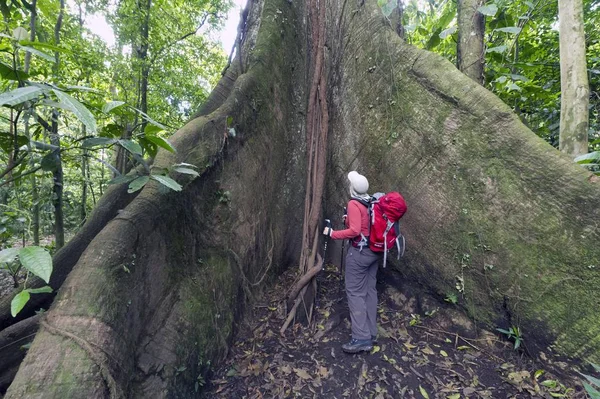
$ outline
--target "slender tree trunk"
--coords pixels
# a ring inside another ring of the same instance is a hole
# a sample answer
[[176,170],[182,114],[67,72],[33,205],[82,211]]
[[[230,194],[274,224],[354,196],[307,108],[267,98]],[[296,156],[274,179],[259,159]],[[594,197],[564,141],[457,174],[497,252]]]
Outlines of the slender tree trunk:
[[[32,223],[33,245],[39,245],[40,231],[40,214],[39,191],[37,179],[36,179],[35,173],[31,175],[32,195]],[[37,12],[37,0],[32,0],[30,12],[30,41],[35,41],[36,34]],[[25,52],[24,69],[25,73],[29,73],[31,56],[31,52]],[[26,136],[29,137],[29,125],[27,122],[26,127]]]
[[52,114],[52,131],[50,137],[51,143],[59,148],[54,151],[55,169],[53,172],[53,200],[52,200],[54,208],[54,228],[56,249],[59,249],[63,247],[65,242],[64,227],[63,202],[63,172],[61,155],[60,150],[61,145],[58,130],[58,121],[59,113],[55,110]]
[[561,109],[559,145],[562,152],[574,158],[588,152],[589,104],[589,85],[587,71],[585,38],[583,4],[582,0],[559,0],[560,67],[561,71]]
[[87,152],[85,149],[83,155],[82,153],[81,162],[82,186],[81,202],[80,207],[80,214],[81,224],[85,223],[87,212],[86,206],[87,202],[88,177],[87,173],[88,169],[87,164],[88,164],[87,157]]
[[[32,0],[30,4],[31,4],[30,13],[30,41],[35,41],[37,17],[37,0]],[[31,53],[26,51],[24,59],[24,70],[27,74],[30,67]]]
[[[52,115],[52,131],[50,134],[50,142],[58,148],[54,154],[55,166],[53,173],[53,194],[54,216],[54,228],[56,249],[62,248],[65,242],[64,227],[63,202],[63,191],[64,179],[62,163],[62,158],[60,150],[61,145],[60,141],[60,137],[58,129],[58,119],[60,114],[57,110],[53,110]],[[57,47],[60,43],[60,34],[64,13],[65,4],[64,0],[60,0],[60,6],[57,20],[54,31],[54,40]],[[60,67],[60,55],[57,50],[55,54],[54,75],[55,79],[58,79]]]
[[486,0],[458,0],[458,40],[457,51],[458,69],[480,84],[484,83],[484,44],[485,22],[485,16],[477,10],[484,4]]
[[402,0],[397,0],[397,16],[396,31],[399,36],[403,39],[405,38],[405,29],[403,21],[404,11],[404,5]]

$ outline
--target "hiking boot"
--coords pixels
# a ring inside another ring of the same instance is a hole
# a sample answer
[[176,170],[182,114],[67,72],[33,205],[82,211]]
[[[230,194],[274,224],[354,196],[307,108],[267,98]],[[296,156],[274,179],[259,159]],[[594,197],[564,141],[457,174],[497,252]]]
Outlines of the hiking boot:
[[372,335],[371,338],[372,344],[378,344],[378,339],[376,335]]
[[367,352],[371,351],[373,347],[372,343],[370,339],[364,340],[358,340],[353,338],[349,343],[342,345],[342,350],[347,353],[358,353],[362,351],[367,351]]

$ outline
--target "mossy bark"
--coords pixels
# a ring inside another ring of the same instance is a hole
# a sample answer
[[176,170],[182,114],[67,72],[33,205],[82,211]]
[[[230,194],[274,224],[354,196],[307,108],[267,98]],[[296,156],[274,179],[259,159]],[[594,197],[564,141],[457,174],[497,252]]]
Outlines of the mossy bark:
[[455,293],[474,319],[491,327],[521,326],[530,353],[551,348],[562,355],[598,361],[600,357],[600,324],[597,289],[600,283],[600,188],[596,179],[528,130],[511,110],[495,96],[459,72],[442,57],[404,44],[386,25],[375,5],[367,5],[347,18],[340,28],[345,39],[340,86],[336,89],[333,122],[335,149],[330,176],[330,210],[342,203],[345,192],[344,172],[356,168],[369,178],[372,191],[399,190],[407,199],[408,211],[402,222],[409,253],[397,266],[404,275],[432,288],[442,297]]
[[[159,153],[152,167],[158,170],[177,162],[194,163],[202,176],[190,182],[189,175],[173,176],[186,187],[180,194],[151,183],[94,238],[63,285],[10,389],[6,397],[192,397],[210,366],[226,355],[234,326],[234,320],[243,308],[244,301],[242,285],[255,282],[265,270],[276,271],[298,257],[301,217],[296,211],[302,205],[303,193],[304,133],[301,129],[304,109],[304,39],[299,7],[284,1],[254,2],[244,55],[245,72],[220,90],[221,105],[215,108],[215,99],[211,99],[212,112],[195,118],[172,137],[172,143],[178,153]],[[235,136],[227,130],[227,117],[233,118]]]
[[[152,396],[191,397],[208,365],[224,357],[237,314],[243,310],[245,289],[266,270],[275,271],[298,261],[305,178],[306,42],[303,3],[284,0],[253,1],[244,47],[243,73],[229,75],[209,103],[210,114],[199,114],[172,138],[178,154],[159,152],[154,168],[162,168],[176,162],[195,163],[202,175],[192,182],[187,175],[173,176],[186,187],[182,193],[171,193],[152,182],[94,238],[63,285],[6,397],[63,397]],[[372,190],[400,190],[407,200],[409,211],[402,221],[410,252],[397,266],[407,278],[415,279],[442,295],[459,291],[460,301],[477,321],[493,325],[518,324],[524,331],[526,343],[552,344],[557,352],[598,361],[600,349],[595,287],[600,283],[599,213],[600,190],[587,174],[529,131],[504,103],[438,56],[406,45],[394,32],[375,3],[328,2],[326,51],[330,116],[327,216],[334,216],[346,199],[345,173],[355,167],[368,176]],[[232,116],[236,135],[227,137],[226,120]]]

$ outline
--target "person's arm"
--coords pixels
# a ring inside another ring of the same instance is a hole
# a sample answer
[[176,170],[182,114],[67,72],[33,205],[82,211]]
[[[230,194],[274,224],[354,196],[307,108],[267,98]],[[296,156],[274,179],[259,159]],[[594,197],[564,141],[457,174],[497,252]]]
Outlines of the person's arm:
[[360,207],[363,206],[356,201],[350,201],[348,205],[348,209],[347,222],[348,228],[343,230],[332,231],[331,238],[336,240],[343,239],[349,239],[354,238],[360,235],[361,231],[361,212]]

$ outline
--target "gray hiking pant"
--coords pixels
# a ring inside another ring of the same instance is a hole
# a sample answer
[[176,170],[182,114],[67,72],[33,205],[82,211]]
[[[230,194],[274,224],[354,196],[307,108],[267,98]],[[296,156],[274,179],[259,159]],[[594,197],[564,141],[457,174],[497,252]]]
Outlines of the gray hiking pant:
[[352,338],[361,340],[365,340],[377,335],[377,325],[376,321],[377,311],[377,301],[376,278],[379,262],[381,258],[381,254],[374,253],[369,248],[363,248],[361,252],[358,248],[350,246],[346,257],[345,276],[345,286],[347,295],[352,327]]

